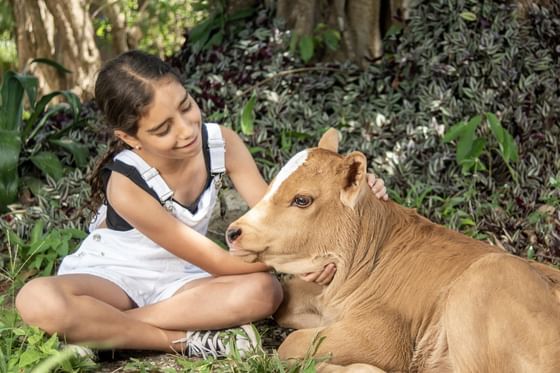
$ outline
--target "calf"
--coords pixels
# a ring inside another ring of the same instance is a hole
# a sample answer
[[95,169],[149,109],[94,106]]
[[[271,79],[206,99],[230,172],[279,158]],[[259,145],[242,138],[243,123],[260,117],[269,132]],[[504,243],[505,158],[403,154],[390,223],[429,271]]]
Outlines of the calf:
[[369,191],[366,180],[366,157],[356,151],[346,156],[337,155],[338,133],[330,129],[321,139],[319,146],[296,154],[279,173],[260,202],[228,228],[227,234],[231,253],[249,262],[261,261],[282,272],[298,274],[321,270],[328,263],[336,263],[337,271],[331,283],[324,287],[294,277],[285,284],[285,300],[276,316],[279,325],[300,329],[289,335],[279,348],[281,358],[303,358],[317,335],[324,338],[317,351],[318,355],[330,353],[333,357],[322,369],[326,371],[337,371],[486,372],[560,372],[560,271],[513,256],[495,247],[433,223],[415,212],[391,202],[379,200]]

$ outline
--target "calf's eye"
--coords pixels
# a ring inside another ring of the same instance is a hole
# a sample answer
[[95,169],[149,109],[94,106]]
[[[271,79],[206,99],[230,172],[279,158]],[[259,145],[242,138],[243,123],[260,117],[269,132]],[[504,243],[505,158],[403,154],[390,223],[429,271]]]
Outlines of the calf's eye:
[[305,208],[309,206],[310,206],[313,201],[313,198],[309,196],[300,195],[296,195],[298,196],[295,196],[292,202],[292,206],[296,206],[300,208]]

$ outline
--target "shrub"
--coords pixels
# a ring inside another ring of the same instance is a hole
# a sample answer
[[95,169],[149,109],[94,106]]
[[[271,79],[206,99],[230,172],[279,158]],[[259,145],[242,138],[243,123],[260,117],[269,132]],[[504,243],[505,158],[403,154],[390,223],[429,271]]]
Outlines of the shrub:
[[[549,9],[533,5],[521,19],[512,3],[449,1],[439,0],[413,2],[409,23],[402,33],[393,33],[384,41],[385,55],[381,61],[363,72],[350,65],[303,65],[288,55],[289,35],[279,25],[270,23],[263,10],[241,33],[227,37],[221,46],[204,53],[196,53],[185,47],[172,61],[184,71],[188,86],[209,118],[240,130],[239,114],[254,93],[254,133],[245,137],[268,180],[296,150],[315,144],[326,127],[337,127],[345,136],[342,150],[359,149],[368,156],[375,171],[383,176],[390,187],[393,199],[410,206],[421,199],[420,212],[439,222],[481,238],[487,238],[517,255],[532,250],[537,259],[560,263],[560,228],[558,222],[560,194],[555,184],[559,178],[560,56],[560,11],[554,3]],[[488,151],[482,156],[487,169],[463,175],[461,166],[455,162],[455,143],[443,143],[443,135],[452,125],[485,113],[494,113],[518,149],[519,161],[510,169],[502,153],[498,137],[491,135],[490,126],[477,126],[476,136],[486,142]],[[530,223],[526,217],[539,209],[546,211],[539,224]]]
[[[50,149],[54,147],[65,151],[72,155],[75,165],[82,167],[88,163],[89,151],[87,146],[74,141],[64,135],[72,128],[84,123],[79,118],[80,102],[77,96],[69,91],[55,91],[37,99],[38,80],[35,76],[7,71],[3,77],[1,89],[0,124],[0,212],[6,212],[8,204],[16,201],[19,188],[20,168],[21,164],[26,161],[32,162],[44,175],[52,177],[56,180],[62,178],[64,171],[59,156]],[[70,125],[55,130],[45,131],[45,125],[50,117],[69,109],[73,119]],[[48,104],[57,96],[64,96],[68,105],[59,104],[47,108]],[[24,111],[24,100],[27,96],[28,106]],[[52,62],[42,61],[51,64]]]

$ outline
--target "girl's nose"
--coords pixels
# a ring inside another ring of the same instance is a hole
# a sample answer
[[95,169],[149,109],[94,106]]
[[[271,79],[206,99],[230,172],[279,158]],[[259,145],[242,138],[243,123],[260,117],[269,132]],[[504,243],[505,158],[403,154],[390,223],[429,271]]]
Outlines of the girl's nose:
[[184,139],[186,139],[192,137],[195,131],[195,124],[188,120],[184,118],[180,118],[180,131],[179,136]]

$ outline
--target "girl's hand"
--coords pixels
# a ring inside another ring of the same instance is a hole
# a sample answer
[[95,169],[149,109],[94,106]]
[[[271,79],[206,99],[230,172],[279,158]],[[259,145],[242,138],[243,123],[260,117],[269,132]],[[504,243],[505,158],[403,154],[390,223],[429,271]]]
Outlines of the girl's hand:
[[313,272],[304,274],[299,276],[305,281],[310,282],[314,282],[320,285],[324,286],[329,284],[333,279],[336,272],[336,267],[334,263],[329,263],[324,267],[322,271]]
[[386,188],[382,179],[374,177],[376,176],[372,174],[367,173],[367,180],[368,184],[378,199],[388,200],[388,196]]

